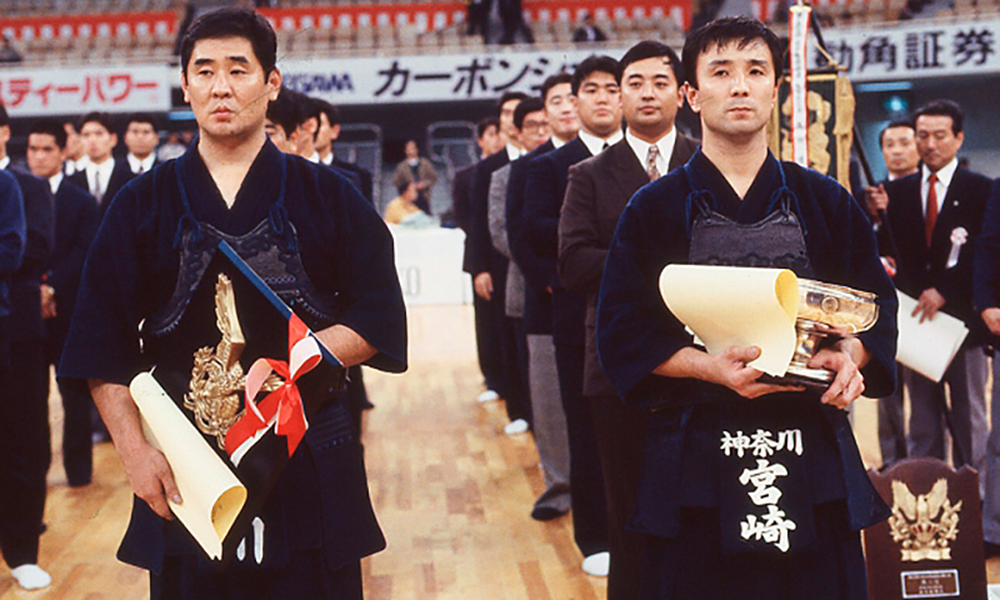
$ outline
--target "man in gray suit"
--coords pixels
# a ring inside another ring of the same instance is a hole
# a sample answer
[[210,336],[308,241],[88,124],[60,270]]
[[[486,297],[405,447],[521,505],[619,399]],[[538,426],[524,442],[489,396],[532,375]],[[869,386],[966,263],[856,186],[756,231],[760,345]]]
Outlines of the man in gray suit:
[[[536,500],[531,515],[538,520],[549,520],[565,514],[570,508],[569,483],[569,459],[565,420],[560,407],[553,407],[551,400],[559,398],[558,379],[555,373],[554,355],[542,354],[538,336],[528,334],[524,324],[526,286],[524,276],[514,259],[508,265],[506,296],[507,316],[517,320],[519,359],[525,363],[532,413],[532,427],[543,470],[545,489]],[[510,190],[512,170],[525,168],[522,161],[528,161],[542,153],[552,151],[551,130],[543,101],[538,98],[528,98],[518,105],[514,115],[514,121],[522,147],[527,154],[493,172],[489,197],[489,225],[494,247],[510,259],[511,253],[507,205],[511,198]],[[504,429],[509,435],[527,430],[527,425],[514,421]]]
[[570,168],[567,190],[560,217],[558,271],[563,286],[573,292],[586,293],[588,297],[586,324],[586,361],[584,369],[584,394],[591,401],[608,499],[610,526],[609,536],[611,560],[608,588],[608,600],[618,600],[637,597],[641,556],[644,540],[637,534],[626,532],[625,526],[634,504],[645,438],[646,414],[624,404],[603,372],[597,357],[594,324],[596,301],[605,259],[619,216],[631,197],[640,187],[684,164],[697,149],[697,141],[678,133],[674,125],[677,112],[683,105],[683,69],[675,51],[660,42],[644,41],[631,48],[619,62],[618,80],[621,90],[623,111],[628,128],[625,138],[595,157],[583,161]]

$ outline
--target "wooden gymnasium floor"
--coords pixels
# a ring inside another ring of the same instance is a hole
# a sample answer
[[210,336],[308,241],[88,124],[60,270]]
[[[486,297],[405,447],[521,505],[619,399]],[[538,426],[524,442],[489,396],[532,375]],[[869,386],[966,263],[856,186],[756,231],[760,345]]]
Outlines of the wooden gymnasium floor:
[[[543,486],[536,451],[529,435],[509,437],[501,432],[506,420],[502,403],[477,404],[475,400],[482,388],[475,359],[472,308],[468,307],[422,307],[409,310],[410,371],[399,377],[366,370],[365,381],[376,408],[367,413],[364,437],[372,497],[389,545],[387,550],[364,561],[366,597],[371,600],[471,599],[482,600],[583,600],[605,598],[605,580],[586,576],[580,569],[581,556],[573,543],[569,517],[542,524],[528,517],[532,502]],[[49,530],[42,536],[40,564],[55,578],[49,589],[31,593],[19,589],[0,560],[0,599],[134,600],[149,597],[146,573],[115,561],[114,553],[126,525],[131,499],[124,473],[110,443],[96,447],[94,482],[83,490],[67,487],[60,454],[61,409],[56,394],[50,400],[54,450],[45,520]],[[874,402],[863,400],[856,407],[856,426],[866,464],[879,464]],[[1000,582],[1000,563],[990,563],[990,582]]]

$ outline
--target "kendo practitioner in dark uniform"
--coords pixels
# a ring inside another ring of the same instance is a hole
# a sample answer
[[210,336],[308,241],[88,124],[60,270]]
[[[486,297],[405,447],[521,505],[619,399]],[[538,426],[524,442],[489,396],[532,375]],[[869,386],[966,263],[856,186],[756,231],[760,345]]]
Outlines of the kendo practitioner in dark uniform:
[[[889,512],[866,475],[845,410],[865,389],[874,398],[888,393],[894,386],[897,300],[892,285],[879,260],[871,228],[859,204],[836,181],[794,164],[778,162],[768,151],[765,128],[775,102],[782,68],[779,41],[766,26],[746,17],[716,20],[691,33],[682,52],[688,102],[702,120],[703,145],[685,166],[638,190],[621,216],[608,256],[600,293],[597,323],[598,347],[603,366],[625,402],[651,410],[642,480],[630,527],[648,535],[641,599],[767,598],[772,599],[867,599],[865,567],[858,531],[887,517]],[[823,393],[760,379],[762,373],[747,364],[759,356],[758,347],[732,347],[715,357],[701,350],[665,305],[657,288],[661,269],[672,263],[789,268],[800,276],[877,293],[880,318],[869,332],[839,340],[818,352],[809,365],[834,372],[833,382]]]
[[[45,266],[54,245],[55,223],[53,195],[46,181],[11,166],[6,147],[9,132],[7,111],[0,105],[0,168],[13,175],[22,195],[27,234],[20,266],[7,280],[10,305],[10,315],[2,325],[10,345],[10,362],[12,377],[0,389],[0,421],[7,427],[0,432],[0,500],[0,549],[21,585],[30,589],[47,585],[50,577],[36,565],[46,494],[46,476],[51,458],[47,387],[48,377],[44,357],[45,326],[42,318],[40,285]],[[16,566],[38,572],[22,577]]]
[[165,497],[182,502],[165,458],[145,441],[127,385],[135,374],[157,364],[157,357],[145,354],[157,338],[171,333],[155,329],[163,316],[186,305],[188,288],[176,285],[180,273],[190,273],[219,239],[256,254],[243,259],[269,262],[260,273],[281,273],[271,284],[344,366],[363,362],[381,370],[404,371],[406,364],[404,308],[393,261],[391,236],[372,207],[348,181],[324,166],[281,153],[266,137],[263,123],[268,102],[278,98],[282,77],[275,67],[276,37],[267,20],[248,9],[226,9],[206,14],[189,28],[181,44],[182,88],[199,124],[199,140],[188,152],[129,183],[112,202],[89,255],[60,376],[87,379],[136,494],[130,525],[119,551],[120,559],[150,571],[152,598],[289,598],[363,598],[360,559],[386,545],[371,508],[358,433],[352,426],[341,381],[332,384],[325,408],[309,420],[309,428],[261,510],[263,546],[235,556],[224,568],[213,564],[171,515]]
[[[51,582],[50,576],[37,565],[37,545],[40,522],[24,522],[23,510],[19,510],[16,495],[24,491],[24,469],[20,467],[24,448],[18,446],[25,429],[21,406],[11,398],[0,396],[0,551],[15,580],[26,589],[43,588]],[[0,385],[4,390],[10,388],[14,374],[11,367],[11,336],[10,332],[11,306],[9,291],[10,279],[22,262],[27,236],[27,232],[23,194],[15,176],[0,168]],[[0,127],[7,129],[6,121]]]

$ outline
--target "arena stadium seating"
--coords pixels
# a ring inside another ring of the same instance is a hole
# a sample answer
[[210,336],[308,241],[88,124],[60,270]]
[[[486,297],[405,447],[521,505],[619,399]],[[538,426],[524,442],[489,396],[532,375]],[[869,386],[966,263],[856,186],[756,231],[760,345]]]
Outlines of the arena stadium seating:
[[[186,10],[185,0],[5,0],[5,18],[0,24],[0,33],[6,36],[28,65],[53,64],[77,64],[91,60],[131,62],[170,62],[173,54],[176,35]],[[335,2],[328,0],[276,0],[273,8],[261,9],[276,27],[282,58],[307,58],[313,56],[358,55],[374,52],[438,53],[482,49],[482,37],[466,35],[465,2],[453,0],[355,0]],[[584,13],[591,13],[612,44],[650,38],[680,43],[684,29],[703,6],[713,5],[712,0],[525,0],[525,17],[539,47],[571,46],[572,36]],[[919,11],[928,0],[818,0],[815,6],[824,23],[833,26],[883,23],[916,16],[945,18],[996,14],[998,0],[953,0],[953,7],[926,15]],[[754,0],[757,16],[775,22],[782,13],[781,3],[774,0]]]

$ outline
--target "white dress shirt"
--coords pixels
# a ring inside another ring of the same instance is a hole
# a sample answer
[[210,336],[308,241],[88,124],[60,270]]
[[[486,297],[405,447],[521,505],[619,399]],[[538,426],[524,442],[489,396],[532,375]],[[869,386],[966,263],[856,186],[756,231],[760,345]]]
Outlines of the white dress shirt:
[[333,162],[334,158],[334,153],[330,152],[325,157],[321,157],[318,161],[325,165],[331,166]]
[[78,160],[66,159],[64,166],[64,170],[67,175],[72,175],[77,172],[84,171],[90,163],[89,155],[84,154]]
[[[676,131],[676,127],[672,127],[670,131],[656,142],[659,151],[659,155],[656,160],[656,166],[661,177],[669,171],[669,160],[672,155],[677,136]],[[625,132],[625,138],[632,149],[643,169],[646,170],[647,164],[647,159],[650,147],[654,145],[637,138],[630,130]]]
[[607,138],[601,138],[586,131],[581,129],[579,133],[579,137],[593,157],[600,154],[606,146],[610,147],[620,141],[624,135],[621,129],[616,130],[612,135]]
[[[958,161],[956,156],[936,173],[937,179],[935,186],[937,196],[938,214],[940,215],[948,189],[958,166]],[[929,178],[932,171],[925,165],[921,165],[921,198],[923,214],[926,218],[927,210],[927,200],[929,193]]]
[[510,163],[520,158],[523,154],[522,150],[510,143],[507,143],[505,147],[508,157]]
[[131,153],[127,153],[127,160],[131,170],[134,174],[138,174],[147,172],[152,169],[156,159],[155,153],[152,153],[144,159],[140,159]]
[[63,172],[59,172],[55,175],[54,175],[48,179],[51,189],[53,195],[56,194],[64,178]]
[[0,159],[0,170],[5,170],[8,166],[10,163],[10,156],[6,156],[2,159]]
[[[88,189],[97,200],[102,203],[104,194],[107,190],[110,179],[115,166],[115,161],[112,156],[100,164],[90,162],[85,169],[88,183]],[[98,175],[99,177],[100,189],[98,189]]]

